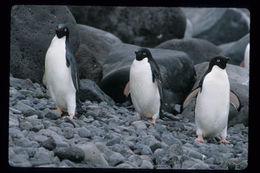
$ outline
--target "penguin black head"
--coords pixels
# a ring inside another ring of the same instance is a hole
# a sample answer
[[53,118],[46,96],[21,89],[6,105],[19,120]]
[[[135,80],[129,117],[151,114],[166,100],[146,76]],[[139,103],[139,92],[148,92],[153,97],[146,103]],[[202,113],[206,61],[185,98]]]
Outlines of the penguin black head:
[[214,68],[212,67],[216,65],[222,69],[225,69],[226,67],[226,65],[230,58],[228,57],[219,56],[212,58],[209,64],[209,69],[210,69]]
[[136,60],[140,61],[144,59],[145,58],[151,59],[152,58],[151,51],[150,53],[149,49],[145,48],[140,48],[136,51],[135,52],[136,56]]
[[68,38],[69,34],[69,30],[68,27],[64,24],[59,24],[56,28],[56,34],[58,38],[62,38],[63,36],[67,36]]

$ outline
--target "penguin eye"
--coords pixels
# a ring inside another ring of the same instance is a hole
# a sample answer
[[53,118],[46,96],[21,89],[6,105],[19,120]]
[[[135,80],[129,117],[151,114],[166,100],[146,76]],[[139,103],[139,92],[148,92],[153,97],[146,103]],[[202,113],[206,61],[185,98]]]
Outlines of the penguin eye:
[[217,59],[218,64],[220,61],[220,59]]
[[64,32],[67,32],[67,28],[64,28]]
[[145,51],[144,53],[143,51],[143,55],[146,55]]

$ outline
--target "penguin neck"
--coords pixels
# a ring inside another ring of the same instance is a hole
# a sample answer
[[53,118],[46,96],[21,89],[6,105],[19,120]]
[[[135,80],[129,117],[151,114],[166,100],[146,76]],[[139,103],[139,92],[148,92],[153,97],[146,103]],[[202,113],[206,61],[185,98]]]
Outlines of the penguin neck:
[[220,78],[223,79],[227,77],[226,69],[222,69],[219,67],[215,65],[215,67],[214,65],[210,73],[210,74],[216,78]]

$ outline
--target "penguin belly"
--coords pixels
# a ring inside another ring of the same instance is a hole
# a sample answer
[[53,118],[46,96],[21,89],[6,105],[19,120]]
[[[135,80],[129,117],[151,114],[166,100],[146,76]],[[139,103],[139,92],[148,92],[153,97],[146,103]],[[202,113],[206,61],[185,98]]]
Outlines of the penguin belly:
[[160,106],[160,98],[159,91],[155,80],[155,82],[152,81],[152,73],[150,65],[146,57],[144,59],[140,61],[134,60],[133,64],[131,65],[130,74],[130,90],[132,102],[136,110],[140,115],[145,116],[148,118],[152,118],[155,114],[156,118],[159,114]]
[[230,100],[230,89],[228,77],[225,71],[224,73],[219,75],[213,75],[210,73],[205,76],[203,84],[202,91],[198,93],[196,101],[195,114],[195,122],[199,131],[201,132],[203,136],[215,136],[221,133],[227,126],[229,110]]
[[56,36],[53,39],[51,44],[46,54],[45,65],[45,80],[47,84],[47,87],[49,91],[52,98],[55,102],[58,107],[63,110],[67,110],[69,114],[75,114],[76,100],[76,90],[73,83],[71,75],[71,71],[70,67],[67,67],[66,63],[66,59],[65,54],[66,56],[65,47],[65,38],[58,39]]

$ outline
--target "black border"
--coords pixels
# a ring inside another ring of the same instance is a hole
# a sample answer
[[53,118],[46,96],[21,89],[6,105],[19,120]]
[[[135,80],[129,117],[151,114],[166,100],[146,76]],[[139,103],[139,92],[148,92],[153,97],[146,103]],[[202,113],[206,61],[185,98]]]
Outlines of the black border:
[[[257,44],[259,34],[257,32],[257,19],[256,15],[258,6],[257,1],[235,0],[157,0],[140,0],[136,1],[124,0],[84,0],[49,0],[45,1],[41,0],[13,0],[8,2],[8,8],[6,5],[2,5],[1,15],[4,20],[4,24],[1,28],[1,38],[3,42],[1,45],[1,51],[5,50],[5,54],[1,58],[2,63],[1,64],[5,68],[0,68],[1,80],[0,96],[1,100],[1,110],[3,110],[1,117],[1,139],[4,139],[1,143],[1,167],[3,172],[40,172],[38,173],[47,172],[106,172],[169,172],[169,170],[156,170],[132,169],[105,169],[97,168],[99,169],[91,168],[87,169],[83,168],[27,168],[11,167],[8,162],[8,124],[9,102],[9,83],[10,61],[10,39],[11,9],[13,5],[83,5],[106,6],[154,6],[177,7],[215,7],[248,8],[250,11],[250,58],[250,78],[249,101],[249,137],[248,144],[249,142],[248,155],[248,166],[245,170],[237,171],[228,171],[229,172],[246,172],[255,170],[256,166],[255,162],[257,162],[259,157],[256,152],[257,145],[256,144],[257,139],[256,134],[257,121],[255,121],[258,112],[257,105],[258,101],[256,95],[258,91],[257,82]],[[170,170],[172,172],[191,172],[191,170]],[[192,170],[192,172],[209,172],[209,170]],[[226,171],[216,170],[210,170],[214,172],[226,172]]]

